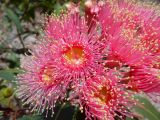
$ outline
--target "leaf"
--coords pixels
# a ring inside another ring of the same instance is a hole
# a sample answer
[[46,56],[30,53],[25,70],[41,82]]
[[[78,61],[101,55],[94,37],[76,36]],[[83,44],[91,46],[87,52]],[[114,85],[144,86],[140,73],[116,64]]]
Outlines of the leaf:
[[4,88],[0,90],[0,104],[6,107],[10,106],[9,105],[9,98],[5,98],[4,95],[4,90],[7,88]]
[[65,5],[61,5],[58,1],[54,6],[54,14],[59,15],[60,15],[60,14],[64,9],[65,11]]
[[13,73],[8,70],[0,70],[0,78],[2,78],[4,80],[11,80],[9,81],[15,80],[14,76],[15,76]]
[[18,119],[19,120],[42,120],[42,116],[38,115],[33,115],[31,116],[27,115],[29,116],[25,115],[24,116]]
[[138,96],[135,97],[141,102],[139,103],[143,103],[144,104],[140,104],[135,107],[134,106],[134,111],[135,109],[136,113],[142,114],[141,115],[148,120],[160,120],[160,112],[150,103],[152,102],[148,102],[150,101],[146,99],[146,98]]
[[6,60],[7,59],[9,63],[9,67],[12,68],[19,67],[20,63],[20,61],[19,57],[20,59],[19,55],[13,52],[8,52],[6,56]]
[[4,80],[11,80],[9,81],[15,80],[15,74],[23,72],[19,69],[7,69],[5,70],[0,70],[0,78]]
[[7,10],[5,10],[8,17],[11,21],[14,21],[12,22],[16,25],[18,32],[22,32],[23,31],[22,27],[20,23],[20,21],[17,15],[16,16],[16,12],[15,14],[11,9],[7,8],[5,9]]
[[19,61],[19,55],[13,52],[8,52],[6,58],[15,62],[18,61],[19,63],[18,59]]

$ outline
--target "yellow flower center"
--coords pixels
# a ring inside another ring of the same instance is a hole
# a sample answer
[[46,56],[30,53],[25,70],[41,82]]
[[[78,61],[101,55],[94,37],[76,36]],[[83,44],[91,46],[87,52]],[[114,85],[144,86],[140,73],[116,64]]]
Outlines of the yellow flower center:
[[79,65],[83,63],[84,62],[85,54],[84,56],[84,51],[83,47],[79,46],[71,46],[73,47],[69,47],[66,51],[65,50],[63,56],[65,59],[67,63],[74,65]]
[[94,96],[95,97],[99,99],[102,103],[108,104],[111,99],[113,98],[110,90],[105,87],[103,87],[97,92],[99,93],[95,93]]
[[53,70],[51,69],[46,68],[46,69],[43,70],[42,75],[42,82],[48,85],[52,83],[53,81],[53,76],[52,78],[53,74]]

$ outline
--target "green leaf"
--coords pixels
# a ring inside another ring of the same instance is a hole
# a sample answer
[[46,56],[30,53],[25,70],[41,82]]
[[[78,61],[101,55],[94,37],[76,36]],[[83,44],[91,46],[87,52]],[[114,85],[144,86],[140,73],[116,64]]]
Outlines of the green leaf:
[[58,1],[54,6],[54,14],[59,15],[61,15],[59,14],[63,11],[61,10],[65,10],[65,5],[61,5]]
[[8,8],[5,9],[7,10],[5,10],[8,17],[11,21],[14,21],[12,22],[16,25],[18,32],[22,32],[23,30],[19,19],[15,12]]
[[0,70],[0,78],[4,80],[9,80],[10,81],[15,80],[15,74],[23,72],[19,69],[7,69],[5,70]]
[[7,59],[9,63],[9,67],[12,68],[19,67],[20,63],[20,56],[17,54],[13,52],[9,52],[7,53],[5,58]]
[[4,96],[4,92],[6,88],[4,88],[0,90],[0,104],[6,107],[9,107],[9,98],[5,98]]
[[6,58],[15,62],[18,62],[16,61],[20,62],[18,61],[19,59],[19,55],[13,52],[8,52],[6,56]]
[[142,114],[141,115],[148,120],[160,120],[160,112],[152,105],[150,101],[143,97],[137,96],[135,97],[141,102],[139,103],[143,103],[138,105],[133,109],[137,112],[136,113]]
[[13,73],[8,70],[0,70],[0,78],[2,78],[4,80],[11,80],[9,81],[15,80],[14,75],[15,77],[14,73]]
[[23,117],[18,119],[19,120],[42,120],[42,116],[38,115],[33,115],[31,116],[27,115],[29,116],[25,115]]

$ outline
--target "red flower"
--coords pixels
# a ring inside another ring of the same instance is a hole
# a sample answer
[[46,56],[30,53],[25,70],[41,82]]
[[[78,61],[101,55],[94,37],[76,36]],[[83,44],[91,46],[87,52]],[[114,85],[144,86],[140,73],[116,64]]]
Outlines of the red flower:
[[93,118],[97,118],[100,120],[106,119],[107,120],[114,120],[115,115],[116,116],[121,118],[124,116],[133,117],[133,114],[128,111],[128,109],[135,104],[135,101],[133,99],[132,93],[125,91],[125,87],[124,86],[117,83],[119,81],[114,77],[116,76],[109,75],[105,77],[103,76],[98,76],[95,78],[90,79],[86,81],[86,82],[82,87],[80,91],[81,93],[82,91],[82,95],[80,98],[86,114],[86,117],[89,119]]
[[71,14],[67,16],[62,19],[57,20],[57,22],[55,22],[54,18],[50,17],[49,20],[46,30],[48,34],[49,38],[51,38],[52,45],[50,47],[51,52],[52,50],[52,54],[51,56],[55,66],[56,66],[56,70],[58,74],[58,76],[62,76],[65,79],[71,82],[77,83],[78,81],[78,84],[85,81],[86,78],[91,77],[102,72],[103,72],[102,64],[100,64],[102,60],[103,56],[104,44],[104,40],[100,41],[97,40],[100,36],[96,30],[95,27],[88,33],[88,27],[85,22],[85,18],[79,16],[78,13],[74,13],[76,14]]
[[142,50],[146,50],[149,52],[154,53],[159,52],[160,44],[160,32],[159,34],[160,29],[160,25],[158,24],[160,20],[159,15],[158,17],[156,10],[156,6],[155,9],[153,5],[146,5],[143,3],[128,2],[127,0],[121,0],[123,1],[115,2],[117,6],[117,10],[113,13],[115,13],[115,17],[117,21],[122,23],[122,33],[128,40],[132,39],[136,39],[135,40],[134,46],[138,49],[144,51]]
[[49,108],[50,109],[53,111],[56,101],[59,100],[63,99],[65,96],[66,91],[68,84],[68,83],[62,81],[62,78],[58,77],[60,76],[57,76],[54,65],[51,60],[50,58],[51,52],[49,52],[47,47],[48,45],[45,46],[45,43],[36,46],[32,53],[32,56],[27,56],[22,59],[22,64],[21,66],[23,70],[24,68],[24,73],[18,75],[18,86],[19,86],[17,90],[18,97],[21,98],[24,103],[25,104],[29,104],[32,110],[40,112],[43,112],[46,108],[48,113]]
[[53,16],[48,16],[45,26],[45,40],[34,48],[32,52],[32,56],[26,56],[22,61],[22,68],[24,69],[25,73],[19,75],[18,78],[19,79],[18,83],[19,87],[18,90],[19,96],[25,103],[30,104],[33,110],[37,109],[43,112],[44,109],[53,109],[56,101],[64,99],[69,88],[68,100],[75,104],[77,103],[84,108],[86,115],[86,119],[90,119],[94,118],[97,119],[114,120],[115,115],[121,119],[125,119],[126,116],[133,117],[133,115],[129,110],[132,106],[136,104],[135,100],[133,98],[134,93],[144,92],[150,96],[159,95],[160,89],[160,53],[160,27],[159,23],[160,19],[156,14],[155,9],[125,0],[118,0],[108,1],[104,4],[93,2],[89,0],[85,2],[85,16],[81,16],[79,12],[79,7],[72,3],[69,4],[67,14],[60,15],[59,17]]

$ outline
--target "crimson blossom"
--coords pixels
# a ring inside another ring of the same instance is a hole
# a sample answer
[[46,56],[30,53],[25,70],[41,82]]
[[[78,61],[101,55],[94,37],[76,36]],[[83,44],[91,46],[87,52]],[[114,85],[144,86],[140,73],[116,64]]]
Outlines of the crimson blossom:
[[92,28],[88,32],[88,26],[86,25],[85,18],[81,17],[78,12],[71,12],[66,15],[63,15],[59,17],[51,16],[48,17],[45,26],[45,34],[44,40],[39,41],[38,45],[35,46],[31,52],[32,56],[28,56],[24,57],[21,61],[21,67],[24,71],[24,73],[18,75],[18,88],[17,92],[19,97],[23,100],[25,104],[30,104],[32,110],[37,110],[42,113],[46,108],[47,110],[52,109],[52,113],[54,113],[53,111],[56,101],[64,100],[66,96],[66,91],[71,88],[78,87],[78,85],[83,83],[87,79],[103,72],[103,66],[101,63],[103,56],[105,45],[103,41],[104,40],[98,41],[100,34],[96,32],[96,27]]
[[103,29],[102,30],[107,41],[108,48],[108,52],[106,58],[104,62],[104,66],[109,69],[116,69],[118,73],[122,73],[121,74],[122,83],[127,83],[128,88],[133,90],[137,92],[144,92],[148,94],[154,93],[159,94],[159,89],[160,85],[159,78],[159,60],[160,38],[160,27],[159,22],[160,18],[156,10],[156,6],[151,4],[146,4],[139,2],[135,1],[121,0],[112,1],[107,1],[105,5],[101,7],[101,9],[98,13],[100,22]]
[[68,16],[62,16],[58,18],[55,19],[55,18],[51,16],[48,18],[48,22],[45,24],[47,25],[45,29],[47,39],[52,42],[51,43],[50,50],[52,53],[51,57],[52,61],[56,68],[56,72],[58,73],[58,76],[62,76],[66,81],[71,82],[72,82],[74,87],[76,84],[80,84],[85,81],[88,77],[90,77],[94,76],[103,72],[103,65],[101,64],[105,51],[105,40],[103,39],[100,41],[97,40],[102,36],[97,31],[97,24],[94,25],[93,28],[89,28],[86,23],[85,18],[80,16],[79,13],[75,12],[77,13],[66,15]]
[[31,53],[32,53],[32,56],[26,56],[21,59],[21,68],[23,69],[23,73],[18,75],[17,80],[18,78],[18,86],[17,93],[19,98],[22,99],[22,100],[24,104],[28,104],[30,105],[30,109],[34,111],[42,112],[46,109],[48,113],[49,108],[50,109],[52,110],[52,113],[54,113],[53,111],[56,101],[64,99],[66,92],[66,90],[68,83],[64,83],[62,84],[63,81],[60,80],[63,79],[59,76],[57,76],[54,65],[50,57],[51,56],[51,52],[49,52],[48,45],[50,44],[47,45],[43,42],[35,46]]
[[136,103],[136,102],[134,99],[133,93],[131,92],[125,91],[126,87],[121,84],[118,84],[119,80],[114,75],[109,72],[107,75],[103,76],[97,76],[91,79],[88,79],[85,83],[80,90],[82,96],[80,96],[81,102],[81,104],[84,108],[86,114],[87,120],[91,120],[92,118],[96,119],[97,118],[101,120],[114,120],[115,117],[117,117],[121,119],[124,119],[126,116],[131,118],[135,115],[129,111]]

